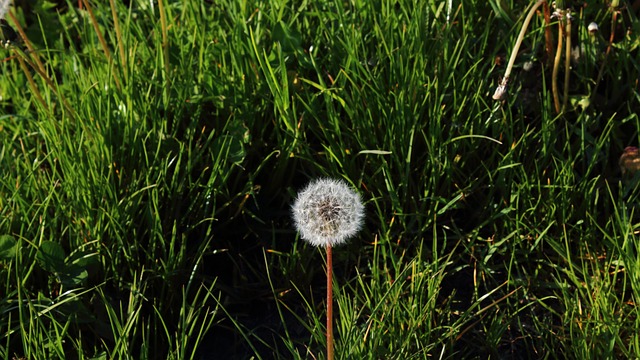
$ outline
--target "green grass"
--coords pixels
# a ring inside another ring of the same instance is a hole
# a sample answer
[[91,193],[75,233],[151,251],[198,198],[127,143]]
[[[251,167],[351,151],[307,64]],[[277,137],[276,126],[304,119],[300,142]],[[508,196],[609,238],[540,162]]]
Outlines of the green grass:
[[[364,230],[347,245],[334,249],[336,357],[350,359],[503,358],[639,358],[640,244],[639,176],[619,173],[618,158],[626,146],[638,145],[640,121],[638,13],[625,1],[612,25],[613,10],[602,3],[573,7],[573,45],[584,44],[585,54],[571,67],[568,110],[556,115],[551,88],[552,67],[545,54],[544,17],[534,15],[511,76],[508,96],[500,103],[492,99],[527,10],[517,1],[194,1],[144,1],[79,3],[71,0],[57,5],[27,1],[32,7],[13,10],[29,40],[2,51],[0,99],[0,357],[4,359],[135,359],[324,358],[324,254],[300,240],[293,227],[290,208],[296,193],[312,178],[327,176],[343,179],[363,195],[367,215]],[[594,20],[601,26],[597,39],[588,33],[587,25]],[[615,36],[609,55],[604,56],[611,31]]]

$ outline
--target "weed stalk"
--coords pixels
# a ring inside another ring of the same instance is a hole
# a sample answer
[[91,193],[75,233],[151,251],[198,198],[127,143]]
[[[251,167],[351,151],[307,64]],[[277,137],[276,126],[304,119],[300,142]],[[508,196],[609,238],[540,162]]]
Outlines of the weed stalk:
[[43,98],[33,78],[25,61],[22,57],[18,55],[17,58],[19,62],[21,68],[27,79],[30,86],[31,90],[40,104],[49,112],[49,108]]
[[27,64],[38,73],[49,87],[59,98],[62,102],[64,108],[68,111],[68,115],[75,121],[75,112],[71,107],[56,85],[48,75],[44,66],[33,46],[23,29],[18,20],[12,12],[9,12],[8,15],[12,20],[15,27],[27,49],[25,52],[19,47],[13,47],[13,50],[20,63],[21,68],[27,79],[33,92],[36,96],[37,100],[43,105],[45,109],[49,109],[44,100],[35,82],[28,69]]
[[545,25],[545,45],[546,57],[547,65],[551,65],[554,57],[553,44],[553,36],[552,32],[551,27],[547,26],[551,23],[551,13],[549,5],[546,1],[543,5],[543,10]]
[[326,245],[327,264],[326,262],[327,270],[327,299],[326,330],[327,334],[326,338],[327,344],[327,360],[334,360],[334,351],[333,328],[333,292],[332,279],[333,275],[332,256],[332,248],[331,244]]
[[[90,5],[88,0],[82,0],[89,14],[91,21],[104,53],[110,65],[112,61],[111,53],[108,47],[105,39],[101,32],[93,11]],[[116,86],[119,91],[121,88],[120,83],[116,74],[114,72],[114,78]]]
[[118,47],[123,74],[126,81],[128,71],[127,70],[126,54],[125,53],[122,33],[119,22],[115,4],[115,0],[109,0],[113,19],[115,32],[117,37]]
[[557,113],[561,113],[561,105],[559,95],[558,85],[557,81],[560,64],[562,55],[562,51],[564,44],[564,38],[563,34],[564,32],[562,22],[561,20],[558,24],[558,41],[554,61],[552,73],[552,89],[554,104],[555,109]]
[[535,12],[546,0],[538,0],[532,7],[529,11],[525,19],[513,50],[508,63],[506,71],[504,76],[492,97],[495,100],[500,100],[504,97],[508,85],[509,77],[513,67],[517,55],[527,29],[530,22]]
[[570,65],[571,57],[572,46],[571,37],[571,27],[572,25],[571,20],[571,16],[569,11],[567,8],[565,15],[565,30],[564,35],[566,36],[565,57],[565,73],[563,95],[563,101],[562,112],[566,111],[569,95],[569,79],[570,71],[571,63]]

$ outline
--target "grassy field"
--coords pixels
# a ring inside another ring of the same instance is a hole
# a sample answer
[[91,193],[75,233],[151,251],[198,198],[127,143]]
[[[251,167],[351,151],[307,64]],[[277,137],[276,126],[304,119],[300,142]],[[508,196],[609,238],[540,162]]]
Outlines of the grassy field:
[[[1,53],[0,101],[0,359],[323,359],[325,355],[325,253],[303,242],[293,226],[291,207],[297,193],[311,180],[324,176],[343,180],[360,194],[365,204],[365,226],[355,239],[333,250],[335,349],[337,359],[543,359],[640,358],[640,174],[635,156],[622,172],[618,160],[627,146],[638,146],[640,122],[638,1],[565,2],[573,17],[552,16],[546,23],[542,6],[532,17],[514,63],[506,96],[500,101],[491,99],[504,74],[528,8],[517,0],[416,1],[158,0],[45,2],[26,0],[5,15],[4,38],[12,41]],[[590,22],[599,24],[599,32],[589,32]]]

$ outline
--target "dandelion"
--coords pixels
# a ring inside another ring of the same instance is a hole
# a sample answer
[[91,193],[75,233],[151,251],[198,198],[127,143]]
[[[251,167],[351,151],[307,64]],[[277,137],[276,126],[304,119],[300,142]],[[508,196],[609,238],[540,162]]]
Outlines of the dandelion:
[[292,208],[295,225],[303,239],[312,245],[318,247],[322,246],[326,247],[327,261],[326,267],[327,273],[327,360],[333,360],[332,287],[332,247],[346,242],[349,238],[354,236],[361,229],[364,213],[364,207],[358,194],[341,181],[330,179],[319,179],[312,182],[303,190],[299,194]]
[[314,246],[340,245],[358,232],[361,226],[363,215],[363,207],[359,195],[348,187],[344,182],[331,179],[319,179],[310,183],[298,196],[293,206],[293,213],[296,227],[300,233],[302,238]]

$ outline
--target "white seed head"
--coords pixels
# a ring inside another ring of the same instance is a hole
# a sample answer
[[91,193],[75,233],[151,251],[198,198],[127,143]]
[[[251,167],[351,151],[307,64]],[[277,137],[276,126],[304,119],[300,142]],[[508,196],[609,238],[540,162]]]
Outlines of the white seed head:
[[7,13],[11,4],[11,0],[0,0],[0,18],[4,18],[4,17]]
[[598,31],[599,29],[598,24],[594,22],[591,22],[588,26],[588,30],[590,33],[594,33]]
[[347,239],[355,235],[361,228],[364,215],[364,208],[360,196],[342,181],[331,179],[318,179],[309,183],[298,195],[292,208],[295,225],[302,238],[314,246],[338,245],[346,242]]

